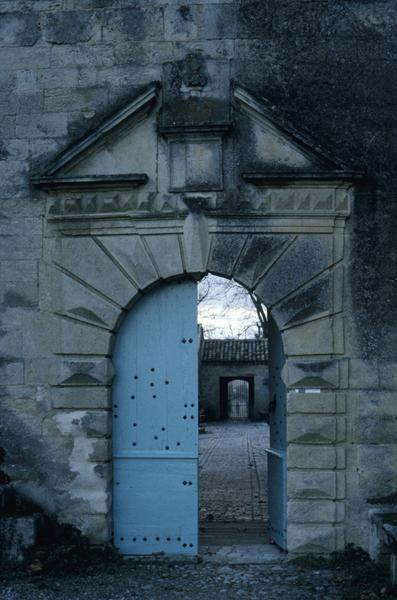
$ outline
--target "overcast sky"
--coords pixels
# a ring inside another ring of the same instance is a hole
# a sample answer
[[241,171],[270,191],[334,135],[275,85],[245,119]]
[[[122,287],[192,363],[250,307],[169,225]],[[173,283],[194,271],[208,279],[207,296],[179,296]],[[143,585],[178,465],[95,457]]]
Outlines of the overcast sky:
[[[213,275],[209,275],[199,283],[198,290],[199,297],[198,314],[198,322],[204,327],[205,337],[216,338],[253,338],[258,331],[256,324],[258,320],[256,310],[248,294],[244,288],[236,283]],[[206,294],[205,298],[200,302],[200,298]]]

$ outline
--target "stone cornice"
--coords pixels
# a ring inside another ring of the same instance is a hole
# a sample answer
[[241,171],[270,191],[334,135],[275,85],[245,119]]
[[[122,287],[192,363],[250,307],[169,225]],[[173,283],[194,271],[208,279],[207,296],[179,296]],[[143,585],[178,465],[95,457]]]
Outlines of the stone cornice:
[[134,188],[144,185],[148,180],[148,176],[143,173],[138,174],[114,175],[71,176],[59,177],[37,177],[32,180],[33,185],[44,190],[83,190],[87,189],[94,190],[119,189]]

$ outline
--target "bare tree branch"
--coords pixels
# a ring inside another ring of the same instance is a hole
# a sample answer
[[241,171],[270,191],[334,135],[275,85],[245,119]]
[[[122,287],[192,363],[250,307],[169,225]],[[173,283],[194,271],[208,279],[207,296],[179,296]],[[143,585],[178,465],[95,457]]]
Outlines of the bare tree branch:
[[228,280],[208,274],[199,284],[198,296],[199,312],[199,318],[203,325],[205,336],[210,338],[223,337],[239,338],[256,337],[263,337],[267,335],[267,326],[266,309],[254,293],[247,290],[233,280]]

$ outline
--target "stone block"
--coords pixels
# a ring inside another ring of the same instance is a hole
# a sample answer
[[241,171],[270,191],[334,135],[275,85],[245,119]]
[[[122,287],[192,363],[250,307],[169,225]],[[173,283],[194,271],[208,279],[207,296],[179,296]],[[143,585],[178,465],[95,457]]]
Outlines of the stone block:
[[210,245],[210,239],[208,223],[206,217],[202,215],[191,213],[185,220],[183,236],[183,249],[185,266],[188,273],[204,273],[206,270]]
[[[0,219],[0,259],[4,259],[9,260],[11,255],[14,260],[25,259],[33,259],[40,258],[42,254],[42,219],[35,217],[24,217],[16,216],[11,219]],[[2,174],[0,168],[0,176]]]
[[320,393],[301,393],[290,391],[287,397],[288,414],[297,413],[330,413],[339,412],[337,409],[337,393],[333,392],[323,391]]
[[349,388],[366,389],[377,388],[379,385],[379,376],[378,363],[375,361],[371,361],[352,358],[349,361]]
[[96,438],[109,437],[111,433],[111,415],[109,411],[105,410],[76,410],[72,411],[57,411],[54,418],[58,428],[63,435],[72,434],[76,441],[75,443],[80,445],[80,451],[71,458],[77,461],[84,460],[90,453],[92,449],[92,441],[88,438]]
[[280,329],[282,329],[287,326],[291,326],[302,321],[317,318],[323,314],[332,311],[333,304],[332,291],[333,276],[328,272],[305,286],[295,294],[277,305],[272,311],[272,316],[276,321]]
[[176,44],[172,44],[174,60],[183,60],[189,52],[196,53],[200,53],[213,60],[222,60],[231,59],[235,56],[234,47],[235,40],[231,39],[213,39],[215,40],[189,41],[185,42],[181,41]]
[[0,377],[3,385],[11,385],[22,384],[24,381],[24,362],[22,358],[18,358],[12,357],[5,355],[0,355]]
[[178,42],[204,39],[206,40],[217,39],[234,38],[236,30],[235,10],[233,5],[199,4],[190,4],[178,6],[173,5],[166,7],[164,16],[165,34],[165,39]]
[[288,494],[288,498],[317,499],[325,498],[330,499],[334,499],[337,497],[336,476],[335,472],[329,471],[305,471],[289,471],[287,480]]
[[14,358],[18,358],[22,356],[22,331],[18,328],[14,328],[10,329],[0,329],[0,355],[3,357]]
[[13,69],[37,69],[38,64],[42,70],[50,66],[51,47],[44,47],[36,46],[34,47],[25,47],[3,48],[0,55],[0,64],[1,68],[5,67],[7,69],[12,65]]
[[117,236],[105,236],[99,238],[101,244],[105,247],[107,251],[121,266],[136,284],[139,289],[145,289],[155,282],[159,278],[148,253],[139,236],[127,236],[119,235]]
[[299,287],[333,264],[334,260],[333,245],[333,239],[332,235],[304,235],[298,236],[295,241],[288,249],[256,287],[255,291],[262,299],[269,308],[279,300],[292,293]]
[[53,408],[60,409],[106,409],[110,408],[111,402],[111,393],[108,387],[100,387],[98,386],[94,388],[76,386],[72,388],[60,387],[53,387],[51,390],[51,398]]
[[103,462],[107,462],[111,460],[112,456],[112,442],[107,438],[105,439],[99,439],[94,441],[92,446],[92,450],[89,456],[89,461],[96,463]]
[[234,267],[247,240],[247,236],[239,234],[219,234],[212,236],[212,243],[209,261],[208,264],[208,269],[212,274],[223,276],[230,278],[232,276]]
[[308,444],[331,444],[335,442],[337,438],[337,419],[333,416],[326,416],[312,415],[310,416],[294,414],[289,416],[287,422],[287,437],[289,442]]
[[285,353],[289,356],[320,355],[328,355],[334,353],[333,319],[328,317],[323,319],[318,319],[311,322],[296,326],[283,332],[283,338]]
[[335,528],[330,526],[318,525],[309,526],[307,525],[289,525],[288,530],[288,549],[290,553],[299,553],[303,554],[310,553],[327,554],[336,550]]
[[67,135],[67,115],[62,113],[56,114],[38,114],[33,116],[31,115],[18,115],[16,122],[16,134],[18,138],[42,138],[61,137]]
[[288,523],[334,523],[337,516],[337,503],[330,500],[290,500],[288,503]]
[[[16,120],[13,115],[8,115],[10,116],[4,115],[0,124],[0,133],[3,140],[9,138],[15,138]],[[4,192],[2,189],[2,195]]]
[[62,318],[60,326],[60,339],[56,340],[57,346],[56,350],[61,353],[68,354],[98,355],[99,354],[105,355],[110,352],[111,336],[110,332],[103,329],[69,319]]
[[17,161],[26,161],[29,157],[29,140],[8,140],[3,146],[3,150],[1,150],[7,158]]
[[51,48],[51,67],[88,67],[93,68],[111,66],[114,64],[114,49],[109,45],[90,45],[82,44],[77,46],[55,46]]
[[58,11],[53,13],[49,13],[45,16],[44,25],[44,34],[46,41],[55,44],[75,44],[81,42],[86,42],[90,40],[93,34],[93,15],[88,12],[72,11]]
[[175,48],[171,42],[162,42],[138,41],[128,40],[130,41],[118,43],[115,49],[115,57],[117,65],[130,64],[131,67],[137,64],[144,66],[160,64],[164,62],[169,62],[174,58]]
[[271,266],[278,256],[290,241],[292,241],[292,236],[280,235],[254,235],[248,239],[234,272],[234,278],[241,283],[251,289],[253,288],[258,281]]
[[38,305],[38,281],[26,281],[4,282],[0,293],[0,301],[1,305],[4,309],[11,308],[36,308]]
[[109,89],[109,101],[118,104],[123,96],[130,98],[134,96],[143,85],[147,85],[161,78],[159,65],[139,65],[134,63],[130,64],[117,65],[109,67],[98,68],[96,81],[98,85],[106,85]]
[[337,461],[336,448],[331,446],[326,447],[320,446],[316,447],[315,452],[313,452],[313,447],[309,445],[301,445],[289,444],[287,452],[287,462],[289,468],[310,469],[335,469],[337,465]]
[[393,444],[378,445],[374,444],[367,445],[358,445],[357,450],[357,466],[359,491],[361,496],[369,501],[373,504],[384,503],[383,499],[396,493],[397,479],[397,446]]
[[0,16],[0,46],[32,46],[39,40],[40,34],[39,19],[37,14],[5,14]]
[[221,190],[223,185],[222,143],[221,138],[208,139],[206,140],[192,137],[184,140],[170,140],[169,145],[170,183],[170,191],[200,191]]
[[360,392],[350,393],[351,402],[355,401],[356,406],[355,411],[354,420],[352,424],[352,440],[357,443],[378,444],[396,444],[397,406],[395,392],[377,391],[367,391],[363,390]]
[[85,357],[75,358],[73,356],[69,358],[65,357],[57,359],[57,365],[54,383],[64,386],[98,386],[110,384],[114,374],[113,367],[110,361],[107,357],[100,358],[96,357],[88,358]]
[[38,296],[38,263],[34,260],[2,260],[0,263],[0,280],[3,284],[2,296],[4,305],[10,307],[30,307],[37,306]]
[[38,353],[37,349],[40,348],[39,357],[51,357],[54,350],[54,338],[57,333],[54,327],[55,318],[53,314],[40,311],[35,313],[34,319],[30,314],[24,314],[22,319],[23,329],[23,355],[27,358],[38,358]]
[[380,381],[381,386],[387,388],[393,389],[397,389],[397,363],[390,361],[383,361],[379,363]]
[[18,93],[33,93],[38,91],[38,87],[37,72],[31,69],[25,70],[18,70],[16,73],[16,82],[15,91]]
[[14,109],[17,114],[30,114],[39,113],[43,111],[44,105],[44,100],[43,95],[40,91],[36,93],[24,93],[14,94]]
[[39,531],[42,521],[42,517],[39,513],[31,516],[7,517],[0,517],[0,562],[10,562],[21,563],[24,561],[26,553],[33,548],[37,541]]
[[129,305],[133,299],[138,294],[138,290],[103,250],[92,238],[82,238],[66,239],[62,240],[62,250],[61,263],[63,267],[90,289],[96,290],[105,296],[110,302],[121,307]]
[[318,389],[339,387],[344,381],[346,362],[334,360],[328,360],[325,358],[314,360],[302,360],[292,359],[287,362],[285,373],[285,381],[288,386],[299,390],[303,388],[310,389],[314,388]]
[[25,358],[25,383],[28,385],[47,385],[50,380],[52,376],[51,369],[51,359],[47,358]]
[[[0,191],[0,197],[26,198],[29,194],[28,163],[27,161],[20,161],[12,160],[9,155],[6,160],[0,162],[0,179],[2,183]],[[21,245],[21,240],[17,240],[17,236],[20,231],[16,232],[16,236],[12,237],[10,233],[12,229],[16,230],[16,219],[11,222],[7,220],[10,218],[3,212],[0,221],[0,230],[2,235],[8,243],[9,253],[5,258],[9,258],[12,246],[14,245]],[[0,136],[2,127],[0,122]],[[19,252],[26,250],[23,247]],[[25,256],[19,256],[23,258]]]
[[163,22],[163,12],[161,8],[146,5],[143,7],[128,8],[115,11],[111,9],[98,14],[102,28],[104,40],[106,41],[121,40],[123,34],[128,40],[139,41],[162,40],[164,27]]
[[77,320],[85,321],[91,324],[110,330],[114,329],[121,314],[121,309],[115,306],[100,294],[94,292],[90,288],[71,277],[58,271],[59,293],[55,308],[57,312],[67,315]]
[[63,88],[57,89],[45,90],[44,95],[44,111],[52,113],[59,112],[59,113],[71,111],[93,110],[98,111],[104,109],[108,102],[108,90],[98,87],[92,87],[65,91]]
[[183,275],[184,271],[182,260],[181,251],[178,238],[176,235],[157,235],[155,236],[145,236],[144,240],[150,254],[154,262],[157,271],[162,279],[166,279],[173,276]]
[[93,544],[102,544],[111,541],[112,537],[111,522],[108,513],[100,515],[92,515],[94,514],[81,515],[81,530],[82,534],[88,537]]
[[69,66],[71,67],[57,68],[53,67],[41,70],[36,74],[37,80],[37,84],[40,88],[44,88],[46,90],[66,88],[69,89],[76,88],[78,84],[80,75],[80,68]]

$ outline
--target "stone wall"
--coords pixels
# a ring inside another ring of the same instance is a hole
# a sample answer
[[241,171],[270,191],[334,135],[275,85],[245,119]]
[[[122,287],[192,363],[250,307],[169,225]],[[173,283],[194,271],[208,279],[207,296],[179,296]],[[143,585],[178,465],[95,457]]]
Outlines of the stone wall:
[[[104,303],[101,317],[110,327],[87,325],[78,352],[70,340],[82,332],[72,320],[63,322],[63,334],[54,322],[54,305],[63,297],[86,295],[85,307],[92,288],[78,289],[77,282],[87,279],[103,250],[93,242],[72,243],[70,251],[47,224],[48,196],[33,190],[30,177],[40,172],[55,156],[150,82],[163,80],[171,91],[185,79],[198,85],[209,74],[214,89],[225,89],[232,78],[266,99],[278,118],[291,120],[297,129],[309,132],[328,152],[353,167],[368,172],[367,184],[359,188],[343,233],[345,262],[343,279],[344,329],[343,366],[329,368],[329,391],[320,398],[290,393],[291,464],[307,470],[306,479],[297,474],[291,478],[291,493],[299,497],[290,508],[290,520],[313,516],[313,506],[305,496],[304,487],[316,488],[317,523],[325,521],[323,542],[313,548],[322,552],[352,542],[368,547],[367,502],[381,503],[397,490],[397,448],[394,435],[397,412],[396,310],[395,194],[397,73],[395,68],[397,11],[394,1],[300,1],[196,1],[58,0],[4,0],[0,7],[0,156],[1,206],[0,271],[2,300],[0,446],[5,449],[2,467],[19,491],[65,521],[75,523],[96,542],[110,539],[111,527],[102,517],[110,512],[110,395],[111,367],[105,358],[110,352],[108,332],[116,328],[122,309],[131,303],[137,290],[131,280],[128,293],[121,275],[111,282],[124,292],[111,302]],[[307,451],[299,457],[300,433],[305,428],[307,412],[319,415],[310,425],[322,433],[324,475],[312,469]],[[63,252],[61,278],[69,267],[65,255],[74,264],[91,243],[91,263],[83,263],[82,270],[55,286],[52,260]],[[239,160],[256,166],[252,159],[254,134],[247,137]],[[292,328],[285,336],[290,355],[300,355],[301,337],[297,342]],[[186,63],[189,52],[203,57],[208,72]],[[297,526],[293,547],[305,549],[305,532]],[[293,387],[300,367],[288,367],[288,379]],[[309,325],[305,338],[309,346],[314,337]],[[114,290],[102,289],[102,297],[113,297]],[[105,283],[108,266],[98,277]],[[324,354],[330,354],[336,349],[327,347]]]
[[209,363],[201,363],[200,372],[200,409],[204,410],[206,415],[206,419],[215,420],[220,418],[220,378],[223,377],[253,377],[254,385],[254,401],[252,419],[262,419],[269,413],[268,374],[268,369],[267,365],[256,365],[252,364],[244,365],[215,364]]

